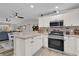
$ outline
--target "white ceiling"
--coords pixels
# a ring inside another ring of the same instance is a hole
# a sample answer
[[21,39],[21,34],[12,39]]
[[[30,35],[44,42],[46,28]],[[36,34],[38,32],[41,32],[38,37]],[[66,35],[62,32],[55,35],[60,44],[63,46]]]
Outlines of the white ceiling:
[[[59,10],[65,10],[65,9],[68,9],[71,8],[72,9],[72,8],[77,8],[79,6],[79,4],[76,3],[35,3],[35,4],[34,3],[2,3],[0,4],[0,17],[5,18],[11,16],[14,12],[13,11],[17,11],[21,16],[24,16],[25,20],[31,20],[32,19],[35,20],[36,18],[39,17],[41,14],[47,13],[56,10],[55,6],[58,6],[59,7]],[[35,7],[34,8],[30,8],[30,5],[34,5]],[[12,11],[12,10],[14,10]]]

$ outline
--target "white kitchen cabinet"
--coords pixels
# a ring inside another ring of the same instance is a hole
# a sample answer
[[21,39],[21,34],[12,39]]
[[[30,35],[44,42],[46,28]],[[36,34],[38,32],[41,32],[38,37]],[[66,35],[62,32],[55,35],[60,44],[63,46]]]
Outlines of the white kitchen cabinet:
[[49,27],[49,23],[52,18],[51,16],[45,16],[43,17],[39,17],[39,27]]
[[14,47],[15,45],[15,49],[14,49],[15,51],[15,55],[18,56],[31,56],[35,54],[42,46],[42,41],[41,36],[34,36],[36,37],[27,38],[29,39],[25,38],[27,39],[23,38],[17,38],[13,41],[15,41]]
[[63,18],[62,20],[63,14],[60,14],[60,15],[49,16],[39,17],[39,27],[50,27],[50,23],[51,21],[55,21],[58,20],[56,21],[63,20]]
[[75,37],[69,36],[65,36],[64,39],[65,40],[64,43],[64,52],[70,55],[76,55],[76,41]]
[[[74,18],[73,13],[65,13],[63,17],[64,21],[64,25],[67,26],[74,26],[75,22],[74,20],[76,20],[72,18]],[[74,22],[74,23],[73,24],[73,22]]]
[[32,55],[36,53],[42,46],[42,41],[41,36],[37,36],[33,38],[32,49],[32,51],[30,52],[34,53]]
[[79,17],[79,9],[74,10],[70,11],[69,12],[57,15],[49,16],[40,17],[39,20],[39,27],[49,27],[49,25],[50,21],[54,21],[58,20],[56,21],[60,20],[64,20],[64,26],[79,26],[79,19],[78,21]]
[[25,44],[24,49],[25,49],[24,52],[25,50],[24,54],[27,56],[33,55],[32,54],[33,49],[32,51],[33,47],[32,49],[32,38],[30,38],[24,41],[26,42],[23,44]]
[[48,35],[43,35],[43,47],[44,47],[48,48]]
[[77,48],[76,52],[79,57],[79,37],[76,37],[77,42],[76,45],[77,43],[76,50]]
[[79,17],[79,10],[75,11],[77,10],[70,12],[69,13],[65,13],[62,18],[64,19],[64,25],[67,26],[79,26],[79,19],[78,21]]
[[[20,38],[15,38],[14,43],[14,55],[17,56],[24,56],[25,54],[25,47],[24,49],[25,45],[25,40],[23,40]],[[27,44],[28,44],[28,43],[27,42]]]
[[55,15],[51,17],[53,18],[49,21],[58,21],[63,20],[62,16],[63,18],[63,14],[58,14],[60,15]]

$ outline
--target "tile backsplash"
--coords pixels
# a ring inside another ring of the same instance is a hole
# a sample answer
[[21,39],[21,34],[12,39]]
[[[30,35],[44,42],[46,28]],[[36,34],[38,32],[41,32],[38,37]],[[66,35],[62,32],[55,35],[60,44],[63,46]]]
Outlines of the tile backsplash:
[[40,33],[44,33],[47,32],[48,34],[49,30],[49,27],[39,27],[39,31]]
[[58,28],[54,28],[44,27],[40,27],[39,30],[40,33],[45,33],[46,32],[47,33],[55,29],[61,31],[63,31],[65,34],[70,35],[79,35],[79,26],[66,26],[68,27]]
[[79,26],[73,26],[69,27],[65,27],[65,32],[69,32],[71,36],[72,35],[79,35]]

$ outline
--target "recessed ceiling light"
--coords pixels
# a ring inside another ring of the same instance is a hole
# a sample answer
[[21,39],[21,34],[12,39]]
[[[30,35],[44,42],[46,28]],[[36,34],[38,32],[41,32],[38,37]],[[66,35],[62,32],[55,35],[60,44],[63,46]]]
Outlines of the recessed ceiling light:
[[58,9],[58,6],[54,7],[57,9]]
[[30,5],[30,8],[34,8],[34,5]]

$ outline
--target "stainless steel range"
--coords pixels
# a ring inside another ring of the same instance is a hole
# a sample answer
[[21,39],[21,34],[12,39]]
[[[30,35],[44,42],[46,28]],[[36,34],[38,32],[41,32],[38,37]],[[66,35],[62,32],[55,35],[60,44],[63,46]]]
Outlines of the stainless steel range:
[[59,51],[64,51],[64,36],[63,31],[51,31],[48,36],[48,47],[54,49],[61,50]]

